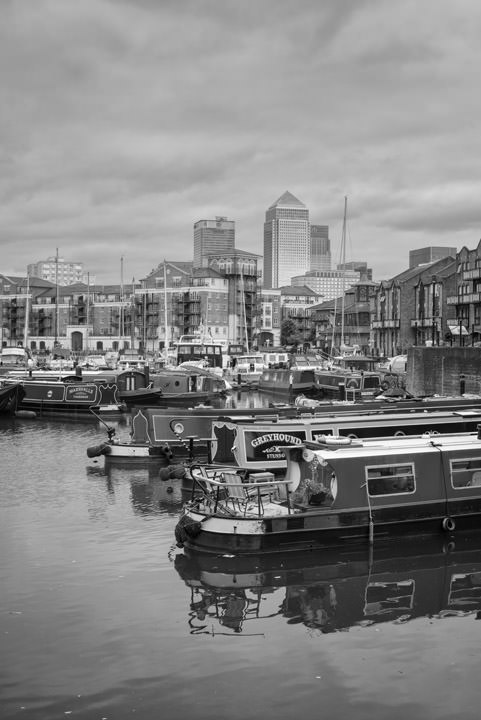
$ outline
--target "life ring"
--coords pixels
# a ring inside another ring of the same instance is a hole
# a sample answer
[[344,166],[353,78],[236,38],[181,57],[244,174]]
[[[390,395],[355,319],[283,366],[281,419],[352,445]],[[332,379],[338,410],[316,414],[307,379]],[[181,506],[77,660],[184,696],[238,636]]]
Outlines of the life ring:
[[385,380],[383,382],[382,380],[380,387],[382,388],[380,389],[386,390],[390,388],[390,384]]
[[347,388],[353,388],[357,389],[359,386],[357,381],[353,379],[351,379],[347,382],[346,387]]
[[401,437],[406,435],[405,431],[399,430],[394,433],[394,437]]
[[442,527],[444,531],[449,532],[453,532],[455,529],[455,522],[453,518],[449,517],[445,517],[442,522]]

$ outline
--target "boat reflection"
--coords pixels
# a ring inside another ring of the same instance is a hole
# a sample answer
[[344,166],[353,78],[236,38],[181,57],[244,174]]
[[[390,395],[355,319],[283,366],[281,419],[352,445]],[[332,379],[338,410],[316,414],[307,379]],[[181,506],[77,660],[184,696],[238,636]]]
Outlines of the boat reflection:
[[472,614],[475,619],[481,618],[481,536],[475,536],[445,547],[437,543],[421,547],[399,543],[394,550],[375,548],[363,554],[332,553],[321,562],[318,556],[285,554],[269,560],[259,559],[250,561],[224,557],[208,557],[185,551],[175,557],[176,570],[191,592],[188,622],[191,634],[264,633],[267,618],[282,617],[289,624],[300,624],[321,634],[387,622],[406,622],[419,617],[441,618],[448,616]]
[[130,499],[134,513],[145,515],[152,514],[163,514],[168,513],[177,516],[185,499],[182,489],[182,479],[175,478],[164,480],[159,477],[160,465],[155,463],[150,465],[136,466],[130,463],[113,465],[99,463],[93,466],[86,466],[87,476],[93,480],[100,479],[105,483],[105,490],[108,496],[122,495],[122,489],[128,484],[130,488]]

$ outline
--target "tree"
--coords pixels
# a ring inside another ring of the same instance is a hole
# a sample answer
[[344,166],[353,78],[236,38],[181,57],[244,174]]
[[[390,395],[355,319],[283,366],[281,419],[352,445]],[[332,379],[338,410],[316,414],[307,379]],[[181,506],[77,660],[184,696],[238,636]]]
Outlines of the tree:
[[284,346],[294,346],[296,347],[303,342],[303,338],[294,321],[290,319],[287,319],[282,322],[281,327],[281,344]]

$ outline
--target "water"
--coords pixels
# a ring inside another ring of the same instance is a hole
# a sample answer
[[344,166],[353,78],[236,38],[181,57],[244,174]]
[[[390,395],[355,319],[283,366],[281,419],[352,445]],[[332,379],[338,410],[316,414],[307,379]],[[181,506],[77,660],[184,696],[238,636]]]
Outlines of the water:
[[157,468],[105,468],[103,458],[88,459],[85,448],[104,440],[105,429],[94,421],[26,420],[0,416],[0,623],[1,645],[0,677],[1,717],[46,720],[70,716],[84,720],[142,718],[202,720],[218,716],[229,719],[353,718],[357,720],[478,718],[481,626],[481,542],[465,548],[423,547],[407,557],[401,545],[394,557],[363,553],[354,558],[282,558],[264,567],[202,565],[173,548],[174,530],[182,499],[179,481],[159,481]]

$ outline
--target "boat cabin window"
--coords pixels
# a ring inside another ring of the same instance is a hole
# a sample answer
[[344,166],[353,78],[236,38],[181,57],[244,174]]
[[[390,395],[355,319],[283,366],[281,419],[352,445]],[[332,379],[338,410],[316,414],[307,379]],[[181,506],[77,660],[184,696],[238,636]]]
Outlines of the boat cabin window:
[[363,388],[368,389],[379,389],[380,385],[380,377],[377,375],[368,376],[370,375],[363,377]]
[[481,486],[481,457],[475,458],[452,460],[450,462],[451,476],[451,480],[453,488],[461,488],[466,487]]
[[366,468],[366,477],[369,496],[390,495],[414,492],[415,488],[414,467],[412,463],[407,464],[402,464],[385,466],[371,466]]

